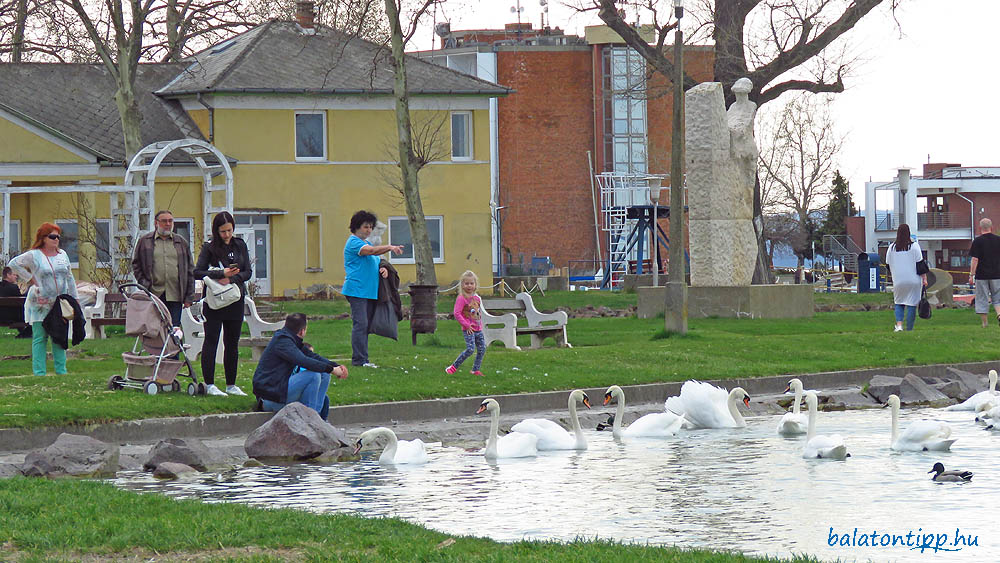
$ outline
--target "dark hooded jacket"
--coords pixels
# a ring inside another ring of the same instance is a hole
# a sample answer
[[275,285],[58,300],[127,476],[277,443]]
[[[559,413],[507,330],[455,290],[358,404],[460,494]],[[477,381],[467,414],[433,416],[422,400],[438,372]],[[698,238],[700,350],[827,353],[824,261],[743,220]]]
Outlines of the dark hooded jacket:
[[[81,307],[76,299],[67,294],[61,294],[56,299],[51,309],[42,322],[42,327],[55,344],[65,349],[69,348],[68,338],[70,322],[72,323],[72,345],[77,345],[85,339],[85,318]],[[74,310],[74,317],[72,321],[65,320],[62,315],[60,301],[68,301]]]
[[390,338],[396,340],[398,336],[398,324],[402,317],[402,308],[399,293],[399,274],[388,261],[382,260],[379,268],[386,268],[388,273],[387,277],[383,278],[379,275],[379,288],[376,306],[368,325],[368,333]]
[[287,403],[287,395],[288,381],[297,365],[312,372],[331,373],[338,364],[316,353],[303,348],[303,340],[283,327],[275,332],[261,356],[253,377],[253,393],[259,399],[264,399],[283,404]]

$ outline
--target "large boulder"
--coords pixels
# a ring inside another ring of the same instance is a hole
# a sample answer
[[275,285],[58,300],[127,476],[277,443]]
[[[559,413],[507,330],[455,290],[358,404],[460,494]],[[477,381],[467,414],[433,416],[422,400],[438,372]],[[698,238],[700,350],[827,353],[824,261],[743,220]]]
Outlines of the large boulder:
[[902,380],[899,386],[899,394],[900,402],[905,405],[914,404],[925,404],[940,405],[947,404],[951,402],[947,396],[930,386],[922,379],[913,374],[907,374]]
[[13,477],[23,475],[19,467],[13,464],[7,463],[0,463],[0,479]]
[[889,395],[893,394],[900,395],[900,385],[903,378],[893,376],[881,375],[876,375],[870,380],[867,392],[878,402],[884,404],[888,399]]
[[963,401],[980,391],[985,390],[988,384],[987,377],[976,375],[972,373],[952,367],[946,367],[946,373],[947,377],[960,383],[962,390],[960,394],[956,399]]
[[350,445],[346,435],[321,419],[316,412],[301,403],[295,402],[287,405],[265,423],[253,431],[246,439],[245,449],[248,456],[255,459],[303,460],[316,458],[325,452]]
[[864,408],[870,408],[880,406],[867,394],[863,393],[861,389],[856,388],[832,389],[824,392],[825,398],[824,403],[825,405],[824,410],[832,411],[835,410],[850,410]]
[[31,451],[26,456],[21,468],[22,473],[27,476],[52,477],[113,477],[119,466],[119,445],[108,444],[87,436],[62,433],[53,444],[44,449]]
[[154,471],[161,463],[170,462],[184,464],[200,471],[205,471],[210,467],[218,464],[216,457],[204,444],[201,440],[194,438],[170,438],[161,441],[154,445],[143,464],[143,469],[147,471]]
[[188,465],[182,463],[168,462],[159,463],[153,472],[154,477],[162,479],[175,479],[186,474],[195,473],[199,471]]

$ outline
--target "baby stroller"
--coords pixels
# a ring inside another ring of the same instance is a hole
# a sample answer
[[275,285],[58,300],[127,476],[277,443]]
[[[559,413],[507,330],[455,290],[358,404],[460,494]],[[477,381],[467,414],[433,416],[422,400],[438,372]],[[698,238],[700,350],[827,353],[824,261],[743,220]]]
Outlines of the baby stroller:
[[[176,379],[178,375],[192,378],[186,389],[189,395],[202,395],[206,393],[204,383],[199,382],[185,351],[179,329],[174,329],[168,309],[160,299],[138,284],[128,283],[119,286],[121,293],[127,295],[126,322],[126,335],[137,337],[132,351],[121,353],[126,367],[125,376],[113,375],[108,382],[108,389],[116,390],[128,387],[142,390],[151,395],[164,391],[181,391],[181,383]],[[128,287],[138,290],[127,294]],[[186,373],[182,373],[182,368],[186,368]]]

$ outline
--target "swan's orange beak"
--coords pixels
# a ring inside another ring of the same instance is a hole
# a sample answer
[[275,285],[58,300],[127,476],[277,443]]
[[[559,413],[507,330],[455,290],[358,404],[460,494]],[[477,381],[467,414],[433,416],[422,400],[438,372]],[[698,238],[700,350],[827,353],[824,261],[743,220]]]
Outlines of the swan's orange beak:
[[360,439],[356,442],[355,448],[353,452],[353,455],[357,455],[360,451],[362,448],[362,443]]
[[486,410],[487,409],[486,405],[482,405],[477,409],[476,414],[480,414]]
[[748,395],[745,395],[743,401],[744,405],[748,408],[750,408],[750,399]]
[[791,389],[789,384],[783,392],[784,393],[788,393],[792,390]]
[[608,405],[608,404],[611,400],[612,397],[610,393],[606,393],[604,398],[603,405]]
[[591,404],[588,397],[585,395],[582,402],[588,409],[591,408]]

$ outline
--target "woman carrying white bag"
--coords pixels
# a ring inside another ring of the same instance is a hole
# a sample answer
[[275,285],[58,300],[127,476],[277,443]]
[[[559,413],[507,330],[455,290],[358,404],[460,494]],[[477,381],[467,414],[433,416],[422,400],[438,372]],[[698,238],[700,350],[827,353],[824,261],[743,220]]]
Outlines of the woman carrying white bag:
[[[224,396],[228,395],[246,395],[236,384],[238,360],[239,340],[244,319],[244,298],[246,294],[246,282],[250,280],[252,272],[248,249],[244,241],[234,236],[235,220],[229,212],[224,211],[217,214],[212,221],[212,239],[203,245],[194,270],[195,279],[207,277],[204,288],[205,298],[202,313],[205,319],[204,328],[204,343],[201,354],[201,367],[208,395]],[[226,392],[222,391],[214,383],[216,354],[221,331],[223,342],[223,360],[226,382]]]

